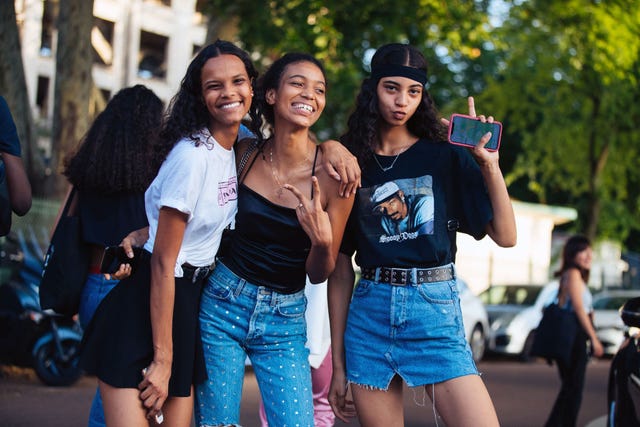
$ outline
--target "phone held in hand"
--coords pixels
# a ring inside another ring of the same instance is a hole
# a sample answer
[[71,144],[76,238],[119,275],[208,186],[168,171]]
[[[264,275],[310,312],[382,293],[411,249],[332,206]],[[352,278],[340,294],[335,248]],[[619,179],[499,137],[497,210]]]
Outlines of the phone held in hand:
[[485,146],[488,151],[498,151],[501,142],[502,124],[496,121],[490,123],[481,121],[477,118],[460,114],[453,114],[450,119],[448,135],[448,139],[450,143],[469,147],[474,147],[478,144],[480,140],[487,132],[491,132],[492,136]]
[[128,264],[132,266],[132,272],[135,268],[142,251],[141,247],[133,247],[134,257],[129,259],[122,246],[110,246],[105,248],[101,265],[101,273],[106,274],[112,274],[119,270],[120,264]]

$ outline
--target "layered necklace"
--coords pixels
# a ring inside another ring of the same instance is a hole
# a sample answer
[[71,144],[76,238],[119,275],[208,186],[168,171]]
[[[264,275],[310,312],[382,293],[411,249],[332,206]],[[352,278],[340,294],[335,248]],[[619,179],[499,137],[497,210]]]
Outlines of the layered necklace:
[[382,166],[378,158],[380,156],[382,156],[374,152],[374,156],[373,156],[375,161],[379,167],[383,172],[387,172],[393,168],[400,155],[405,152],[405,151],[415,143],[411,143],[401,148],[395,156],[392,161],[391,164],[385,167]]
[[[275,192],[279,199],[284,195],[284,188],[283,184],[280,180],[279,176],[275,167],[274,168],[273,151],[273,142],[269,148],[269,162],[272,176],[276,184],[276,188]],[[306,156],[305,154],[304,159],[294,165],[294,168],[300,165],[305,164],[309,162],[308,151]]]

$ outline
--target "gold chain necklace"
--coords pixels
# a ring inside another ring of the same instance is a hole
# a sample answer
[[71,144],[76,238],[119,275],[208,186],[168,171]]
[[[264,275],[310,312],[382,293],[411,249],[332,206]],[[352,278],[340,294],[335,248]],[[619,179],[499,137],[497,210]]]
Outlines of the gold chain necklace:
[[379,161],[378,158],[378,154],[374,152],[374,159],[377,164],[382,171],[386,172],[392,169],[394,166],[400,155],[413,145],[413,143],[402,148],[395,156],[393,160],[389,166],[383,167]]
[[[277,185],[276,192],[278,199],[282,197],[284,191],[284,187],[280,180],[273,163],[273,148],[271,144],[269,154],[269,160],[272,176],[274,180]],[[304,156],[306,157],[297,165],[302,164],[309,162],[308,156]]]

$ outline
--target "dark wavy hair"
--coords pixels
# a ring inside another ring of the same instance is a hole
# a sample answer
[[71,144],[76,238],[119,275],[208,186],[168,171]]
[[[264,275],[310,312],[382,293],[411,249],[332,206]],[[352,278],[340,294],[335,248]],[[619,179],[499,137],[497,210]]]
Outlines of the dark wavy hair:
[[326,82],[326,75],[324,67],[321,62],[311,55],[306,53],[292,52],[284,55],[275,61],[263,75],[259,81],[257,93],[257,101],[261,112],[269,125],[273,126],[274,122],[274,107],[266,102],[266,92],[271,89],[278,89],[285,69],[289,65],[301,62],[309,62],[317,66],[322,73]]
[[[356,99],[355,109],[348,120],[346,133],[340,139],[359,160],[362,167],[371,159],[374,151],[379,142],[378,127],[380,119],[377,91],[378,79],[368,77],[363,80],[360,91]],[[437,109],[426,89],[422,93],[422,99],[415,113],[407,122],[408,130],[418,137],[440,142],[447,139],[445,126],[439,121]],[[371,69],[387,64],[402,65],[420,69],[427,73],[427,62],[421,51],[410,45],[397,43],[385,44],[377,50],[371,61]]]
[[76,188],[83,191],[92,191],[108,194],[123,192],[144,192],[155,176],[163,158],[154,149],[156,135],[162,121],[163,103],[151,90],[141,84],[119,90],[106,107],[95,119],[76,152],[65,159],[65,168],[63,173]]
[[577,254],[592,246],[589,239],[582,235],[574,235],[569,238],[565,244],[562,253],[562,257],[561,266],[559,270],[555,272],[555,276],[557,277],[561,276],[564,272],[572,268],[575,268],[579,270],[582,278],[588,284],[590,274],[590,270],[583,268],[576,264],[575,259]]
[[[230,42],[218,39],[217,41],[201,49],[189,65],[178,92],[173,98],[170,104],[169,111],[160,133],[160,141],[159,148],[165,156],[182,137],[190,137],[197,146],[199,140],[194,136],[199,131],[210,124],[210,113],[203,99],[201,80],[202,69],[208,60],[223,55],[233,55],[239,58],[244,65],[253,87],[258,74],[247,52]],[[261,120],[257,111],[256,102],[253,100],[249,112],[251,119],[251,130],[259,129],[261,125]]]

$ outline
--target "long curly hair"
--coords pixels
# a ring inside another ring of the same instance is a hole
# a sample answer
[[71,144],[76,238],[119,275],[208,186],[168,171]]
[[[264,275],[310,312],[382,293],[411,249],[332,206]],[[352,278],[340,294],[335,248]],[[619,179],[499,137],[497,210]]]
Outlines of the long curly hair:
[[[349,116],[347,131],[340,139],[359,160],[362,167],[372,158],[375,149],[379,143],[378,125],[381,118],[379,112],[377,89],[379,79],[368,77],[363,80],[360,91],[356,99],[355,111]],[[446,129],[438,118],[438,113],[434,103],[426,89],[422,93],[422,99],[415,113],[407,122],[408,130],[416,136],[439,142],[446,140]],[[387,64],[402,65],[419,69],[427,72],[427,61],[421,52],[413,46],[399,43],[393,43],[384,45],[378,49],[372,58],[371,69]]]
[[288,65],[301,62],[308,62],[317,66],[320,70],[326,82],[326,75],[325,70],[321,62],[311,55],[306,53],[290,52],[277,59],[262,76],[259,81],[256,93],[256,98],[259,108],[269,125],[273,126],[275,118],[273,106],[266,102],[266,92],[271,89],[277,90],[279,88],[284,71]]
[[586,236],[580,235],[572,235],[567,241],[562,251],[562,257],[561,266],[559,270],[555,272],[554,276],[559,277],[566,271],[572,268],[578,269],[583,280],[588,283],[591,270],[580,267],[575,261],[577,254],[591,247],[591,242]]
[[106,107],[95,119],[76,152],[66,158],[63,173],[76,188],[83,191],[92,191],[108,194],[123,192],[144,192],[155,176],[163,159],[154,149],[155,139],[162,120],[163,103],[155,93],[143,85],[136,85],[121,90],[109,101]]
[[[219,39],[213,43],[201,49],[189,65],[180,86],[179,90],[170,103],[169,111],[160,133],[160,141],[159,148],[165,156],[182,137],[190,137],[196,145],[200,144],[195,134],[210,124],[211,117],[203,98],[201,79],[202,70],[205,64],[209,59],[223,55],[234,55],[242,61],[254,88],[258,74],[247,52],[230,42]],[[249,111],[252,131],[261,127],[261,120],[256,106],[256,102],[252,100],[252,104]]]

